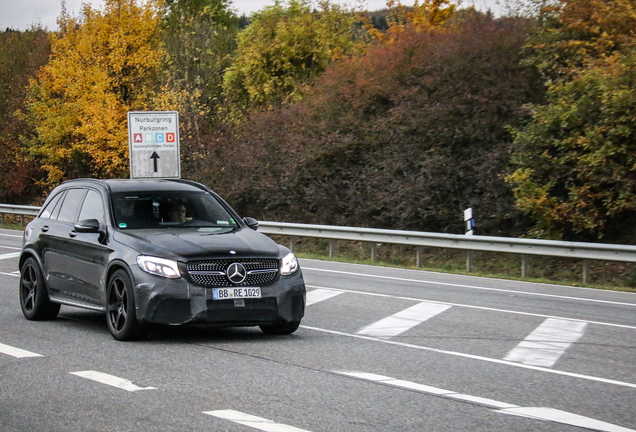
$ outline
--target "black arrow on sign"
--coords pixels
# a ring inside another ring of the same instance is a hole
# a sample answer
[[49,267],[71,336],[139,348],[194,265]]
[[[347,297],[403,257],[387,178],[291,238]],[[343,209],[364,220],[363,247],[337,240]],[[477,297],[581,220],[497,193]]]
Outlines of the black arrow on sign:
[[150,158],[153,159],[154,165],[154,171],[155,173],[159,170],[158,169],[157,159],[160,159],[159,155],[154,151]]

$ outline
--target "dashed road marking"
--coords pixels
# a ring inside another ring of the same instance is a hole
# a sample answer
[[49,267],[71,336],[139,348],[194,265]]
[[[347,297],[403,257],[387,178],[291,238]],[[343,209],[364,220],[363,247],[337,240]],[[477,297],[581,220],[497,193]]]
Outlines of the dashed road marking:
[[[307,285],[308,288],[323,289],[337,291],[344,293],[348,293],[368,296],[381,298],[385,298],[401,300],[407,300],[419,302],[425,301],[432,303],[447,305],[470,309],[493,312],[498,312],[523,316],[528,316],[544,318],[566,319],[570,321],[581,322],[611,327],[628,329],[632,330],[636,330],[636,326],[612,323],[600,321],[584,320],[570,318],[566,318],[549,315],[527,312],[471,305],[459,303],[441,302],[436,302],[419,298],[367,292],[352,290],[333,288],[329,288]],[[636,304],[630,304],[628,305],[636,306]]]
[[277,423],[271,420],[232,410],[218,410],[214,411],[207,411],[202,413],[227,420],[256,429],[268,432],[310,432],[304,429],[297,428],[293,426]]
[[37,357],[41,357],[42,355],[24,350],[0,343],[0,353],[2,353],[13,357],[20,358]]
[[342,294],[342,291],[338,291],[326,289],[314,289],[307,292],[306,297],[306,306],[308,306],[331,298]]
[[443,389],[408,381],[401,380],[377,374],[354,371],[334,371],[334,373],[358,379],[433,395],[472,403],[494,409],[495,412],[508,414],[580,427],[603,432],[635,432],[634,430],[583,416],[556,409],[541,407],[524,407],[481,397],[463,394]]
[[592,430],[607,432],[634,432],[634,430],[583,416],[556,409],[541,407],[519,407],[517,408],[503,409],[496,412],[547,421],[579,427]]
[[580,322],[557,319],[546,319],[543,323],[507,354],[505,360],[522,363],[530,365],[546,367],[552,367],[573,343],[580,339],[583,335],[587,324]]
[[104,373],[92,370],[87,371],[69,372],[71,374],[88,379],[104,384],[125,390],[131,392],[143,390],[153,390],[157,388],[153,387],[138,387],[128,380]]
[[452,306],[436,303],[422,302],[395,314],[375,322],[358,331],[357,334],[381,338],[387,338],[396,336],[449,309]]
[[454,351],[440,349],[390,340],[377,338],[327,329],[314,327],[301,324],[301,328],[324,333],[382,343],[402,347],[448,355],[463,358],[491,363],[537,371],[558,375],[582,379],[590,381],[630,388],[636,388],[636,383],[627,382],[605,378],[547,368],[508,361],[501,359],[492,358]]

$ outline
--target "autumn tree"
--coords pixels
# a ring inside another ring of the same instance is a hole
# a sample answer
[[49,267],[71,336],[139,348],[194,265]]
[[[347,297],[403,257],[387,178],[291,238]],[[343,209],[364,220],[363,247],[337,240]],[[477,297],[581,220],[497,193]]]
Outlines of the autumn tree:
[[511,188],[503,181],[513,140],[505,125],[515,124],[526,115],[525,103],[538,101],[543,89],[534,69],[519,65],[521,48],[531,26],[527,20],[498,20],[473,12],[458,20],[454,31],[432,32],[404,31],[393,43],[376,45],[364,56],[336,62],[322,75],[302,101],[283,108],[252,115],[244,133],[235,140],[227,157],[222,163],[226,173],[237,173],[220,184],[228,191],[228,199],[244,213],[273,220],[326,224],[463,233],[462,210],[473,206],[478,217],[478,233],[497,235],[522,232],[520,212],[515,209]]
[[34,77],[37,72],[48,60],[50,52],[50,43],[48,33],[40,28],[33,28],[24,32],[9,30],[0,33],[0,171],[11,174],[0,176],[0,202],[21,203],[27,203],[38,194],[34,188],[32,179],[41,175],[39,165],[28,158],[20,144],[20,138],[30,136],[33,132],[26,122],[22,121],[15,117],[15,112],[24,108],[24,102],[29,79]]
[[189,160],[196,156],[204,145],[221,102],[223,75],[229,64],[229,58],[236,48],[236,35],[238,31],[238,18],[229,8],[229,0],[166,0],[166,12],[163,19],[163,37],[167,54],[166,71],[170,88],[183,94],[185,99],[180,114],[182,126],[182,148]]
[[251,24],[239,34],[236,54],[224,77],[224,96],[231,105],[234,112],[240,112],[245,109],[256,106],[267,106],[277,102],[298,100],[302,87],[321,74],[333,60],[351,52],[354,47],[352,34],[356,18],[354,14],[338,5],[325,0],[319,2],[315,5],[306,0],[290,0],[286,5],[278,1],[253,15]]
[[26,142],[30,153],[39,159],[47,174],[46,184],[54,185],[65,179],[81,176],[112,177],[127,176],[128,166],[127,111],[176,109],[177,95],[159,88],[157,76],[164,56],[160,43],[160,10],[158,1],[151,0],[141,3],[134,0],[106,0],[103,13],[85,4],[78,19],[63,12],[58,20],[61,32],[53,39],[51,60],[39,73],[37,79],[32,82],[28,93],[26,118],[36,131],[36,136]]
[[371,18],[373,18],[373,14],[369,17],[362,17],[363,26],[372,40],[382,43],[392,43],[396,41],[400,34],[406,31],[413,32],[438,31],[442,28],[453,18],[457,5],[449,0],[423,0],[420,4],[420,0],[415,0],[413,6],[406,7],[399,1],[391,0],[387,0],[386,29],[376,26]]
[[548,10],[544,24],[539,33],[531,39],[528,63],[534,64],[544,75],[548,85],[547,104],[534,106],[532,121],[516,131],[514,162],[517,169],[508,179],[514,186],[518,206],[535,219],[534,236],[576,240],[591,240],[598,239],[632,241],[635,231],[631,221],[636,214],[636,70],[636,6],[633,1],[567,0]]

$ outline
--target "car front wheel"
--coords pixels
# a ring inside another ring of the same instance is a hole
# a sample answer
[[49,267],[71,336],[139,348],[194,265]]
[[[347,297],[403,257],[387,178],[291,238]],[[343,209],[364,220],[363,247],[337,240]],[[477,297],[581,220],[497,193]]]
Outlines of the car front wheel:
[[26,260],[21,268],[20,275],[20,303],[23,314],[29,320],[52,320],[58,315],[60,308],[60,304],[51,302],[48,297],[48,293],[41,270],[37,262],[34,258],[31,257]]
[[133,293],[131,280],[126,271],[119,269],[113,273],[109,281],[107,295],[107,322],[109,330],[114,338],[121,341],[127,341],[141,339],[145,334],[145,329],[136,319]]

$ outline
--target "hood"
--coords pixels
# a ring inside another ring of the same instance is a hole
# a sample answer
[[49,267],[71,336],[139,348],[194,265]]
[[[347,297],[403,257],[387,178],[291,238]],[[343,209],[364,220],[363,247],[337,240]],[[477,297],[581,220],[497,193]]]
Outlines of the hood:
[[[141,230],[120,231],[115,238],[122,234],[135,240],[130,244],[141,253],[173,259],[189,260],[195,258],[248,257],[262,257],[279,258],[279,246],[268,237],[249,228],[245,228],[230,232],[212,232],[199,228],[175,228],[175,229]],[[237,253],[231,255],[230,250]]]

